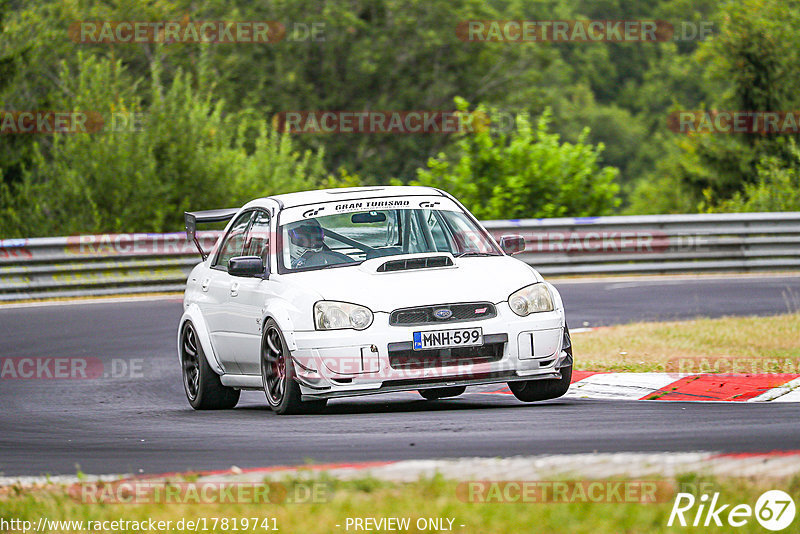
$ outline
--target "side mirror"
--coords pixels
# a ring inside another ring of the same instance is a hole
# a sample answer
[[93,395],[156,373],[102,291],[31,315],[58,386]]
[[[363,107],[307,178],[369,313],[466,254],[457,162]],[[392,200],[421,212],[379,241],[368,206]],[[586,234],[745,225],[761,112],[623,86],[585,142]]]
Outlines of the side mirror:
[[228,262],[228,273],[233,276],[244,277],[250,277],[262,275],[265,273],[265,266],[262,258],[258,256],[240,256],[231,258]]
[[500,244],[501,249],[508,255],[514,255],[523,252],[526,246],[524,238],[519,235],[505,235],[501,237]]

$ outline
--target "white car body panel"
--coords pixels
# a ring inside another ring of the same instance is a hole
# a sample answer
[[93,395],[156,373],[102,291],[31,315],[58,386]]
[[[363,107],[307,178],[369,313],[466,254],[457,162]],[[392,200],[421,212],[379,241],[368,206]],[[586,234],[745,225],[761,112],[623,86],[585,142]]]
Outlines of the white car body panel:
[[[261,388],[260,351],[263,324],[270,318],[277,322],[290,351],[304,400],[456,385],[560,378],[558,368],[571,364],[571,357],[563,348],[565,316],[560,294],[547,282],[555,309],[521,317],[512,312],[508,304],[509,295],[524,287],[544,280],[533,268],[509,256],[455,258],[445,253],[387,256],[366,260],[360,264],[327,269],[280,273],[276,239],[270,239],[268,278],[230,276],[226,270],[211,267],[222,237],[205,261],[195,267],[188,278],[181,326],[189,319],[195,326],[208,361],[225,385],[251,389]],[[396,344],[410,345],[414,332],[481,327],[484,337],[502,344],[502,356],[491,361],[417,369],[392,366],[391,354],[400,354]],[[433,189],[418,187],[385,187],[296,193],[255,200],[239,210],[262,209],[271,214],[271,235],[276,237],[281,212],[296,213],[296,207],[333,210],[351,201],[401,198],[448,205],[450,210],[464,210],[458,202]],[[412,326],[389,325],[391,311],[420,306],[444,306],[460,303],[491,303],[496,307],[497,317]],[[348,329],[324,331],[316,330],[313,317],[314,304],[320,300],[348,302],[368,307],[374,314],[373,323],[363,331]],[[447,255],[453,260],[453,266],[391,272],[377,272],[377,268],[388,260]]]
[[[194,303],[186,307],[180,322],[182,328],[186,321],[190,321],[195,325],[199,340],[205,356],[211,368],[219,374],[224,374],[224,369],[219,362],[216,357],[210,337],[208,328],[198,305]],[[178,341],[178,353],[180,362],[181,344],[181,338],[179,334]]]
[[[510,294],[524,286],[542,280],[528,264],[506,256],[494,257],[471,257],[455,259],[453,267],[447,267],[385,273],[373,273],[366,263],[383,264],[388,258],[375,258],[358,267],[294,273],[292,282],[315,290],[329,300],[352,302],[367,306],[375,312],[389,312],[398,308],[461,302],[486,301],[497,303],[506,300]],[[491,285],[487,284],[487,279],[491,279]],[[314,329],[313,324],[309,324],[310,329]]]

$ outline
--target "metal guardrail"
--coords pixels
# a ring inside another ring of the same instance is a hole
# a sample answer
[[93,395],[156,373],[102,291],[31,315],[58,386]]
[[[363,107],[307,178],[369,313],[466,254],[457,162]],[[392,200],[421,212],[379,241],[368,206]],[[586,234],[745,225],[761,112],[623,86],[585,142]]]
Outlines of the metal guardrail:
[[[125,294],[175,292],[184,290],[187,277],[193,266],[201,261],[195,245],[186,239],[186,233],[162,234],[113,234],[44,238],[0,240],[0,301],[8,301],[43,298],[63,298]],[[206,251],[213,246],[220,232],[201,232],[197,235]]]
[[[730,214],[629,216],[488,221],[483,224],[496,237],[510,233],[524,235],[527,243],[526,251],[517,257],[532,265],[544,275],[637,274],[693,272],[800,270],[800,212]],[[199,253],[182,232],[166,234],[124,234],[0,240],[0,301],[48,298],[183,291],[188,272],[200,261]],[[199,236],[206,251],[212,247],[220,232],[199,232]]]
[[544,275],[627,274],[658,274],[662,273],[789,270],[800,269],[800,212],[758,213],[626,216],[575,218],[533,219],[513,221],[490,221],[483,224],[493,234],[518,233],[526,237],[527,249],[519,258],[534,266]]

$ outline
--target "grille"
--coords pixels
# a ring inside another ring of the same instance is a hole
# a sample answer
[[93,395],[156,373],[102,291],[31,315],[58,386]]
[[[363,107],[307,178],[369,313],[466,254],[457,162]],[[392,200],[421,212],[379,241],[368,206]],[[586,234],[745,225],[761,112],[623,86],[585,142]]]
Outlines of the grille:
[[389,350],[389,357],[390,366],[394,369],[416,369],[437,368],[455,365],[462,365],[466,363],[477,364],[495,362],[502,359],[505,342],[491,343],[473,347],[462,347],[447,349],[437,349],[418,351],[410,350]]
[[447,256],[435,256],[431,257],[414,258],[398,260],[394,260],[384,263],[377,268],[377,272],[389,272],[427,268],[444,267],[453,266],[453,262],[451,258]]
[[[492,303],[484,302],[477,302],[473,303],[462,303],[445,305],[405,308],[396,310],[391,313],[389,322],[390,326],[410,326],[436,324],[443,324],[488,319],[496,317],[496,308]],[[434,312],[448,309],[451,313],[450,317],[444,318],[438,318]]]

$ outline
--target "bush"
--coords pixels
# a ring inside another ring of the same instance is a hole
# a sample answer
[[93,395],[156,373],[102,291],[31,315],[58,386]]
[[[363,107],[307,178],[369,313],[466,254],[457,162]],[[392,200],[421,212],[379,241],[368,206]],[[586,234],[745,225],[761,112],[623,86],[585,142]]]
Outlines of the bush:
[[745,184],[743,192],[735,194],[732,198],[711,208],[711,211],[726,212],[759,212],[782,211],[800,211],[800,150],[793,139],[789,139],[789,151],[791,155],[788,161],[774,156],[763,157],[757,166],[758,181],[753,184]]
[[[599,166],[603,145],[594,146],[584,142],[589,132],[586,128],[576,144],[561,143],[558,134],[548,133],[549,109],[533,127],[527,114],[517,115],[513,132],[494,134],[490,126],[465,133],[455,142],[449,154],[442,153],[428,161],[427,168],[418,170],[418,177],[414,184],[437,187],[446,190],[458,198],[478,217],[484,219],[507,219],[536,217],[593,216],[610,214],[618,204],[617,168]],[[461,112],[467,113],[468,105],[463,99],[457,99],[456,104]],[[479,107],[472,117],[490,114],[485,108]]]

